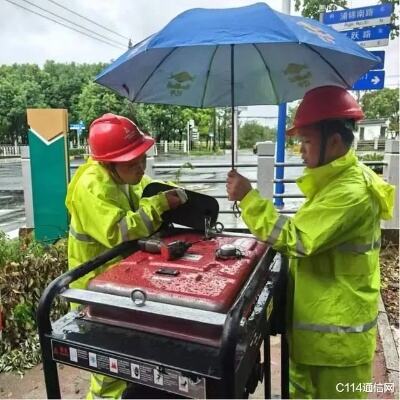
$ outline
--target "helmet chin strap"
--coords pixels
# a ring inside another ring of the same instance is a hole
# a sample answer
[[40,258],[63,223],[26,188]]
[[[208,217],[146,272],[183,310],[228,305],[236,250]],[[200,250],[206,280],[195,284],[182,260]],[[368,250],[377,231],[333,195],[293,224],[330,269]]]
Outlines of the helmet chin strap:
[[114,180],[117,184],[123,184],[124,182],[121,178],[115,166],[115,163],[102,163],[109,172]]
[[325,163],[326,152],[327,142],[328,136],[326,126],[324,122],[323,121],[320,125],[320,147],[319,158],[317,167],[323,166]]

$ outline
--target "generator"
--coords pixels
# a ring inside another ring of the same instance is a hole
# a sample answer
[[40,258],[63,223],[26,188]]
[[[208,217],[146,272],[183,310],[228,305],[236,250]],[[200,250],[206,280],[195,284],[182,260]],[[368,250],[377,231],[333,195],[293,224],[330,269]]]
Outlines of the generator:
[[[60,398],[60,384],[57,372],[57,362],[124,380],[130,384],[127,397],[148,398],[245,398],[256,389],[259,382],[264,380],[265,398],[271,398],[271,372],[269,348],[269,335],[281,334],[281,398],[288,398],[288,354],[285,336],[285,300],[287,265],[286,259],[266,244],[246,233],[237,231],[227,231],[217,222],[218,204],[214,198],[199,193],[186,191],[188,202],[178,209],[165,213],[163,226],[156,234],[148,238],[123,243],[56,279],[47,287],[40,300],[38,311],[38,325],[43,361],[43,367],[48,398]],[[82,305],[78,310],[71,311],[56,321],[50,322],[51,304],[57,296]],[[86,290],[68,288],[68,284],[117,257],[119,261],[93,279]],[[159,183],[147,186],[144,196],[149,196],[172,187]]]

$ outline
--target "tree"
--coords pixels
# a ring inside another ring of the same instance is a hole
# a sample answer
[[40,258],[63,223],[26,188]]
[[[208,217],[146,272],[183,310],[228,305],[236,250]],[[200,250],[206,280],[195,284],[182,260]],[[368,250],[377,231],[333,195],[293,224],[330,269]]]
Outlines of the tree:
[[347,0],[295,0],[295,10],[298,11],[301,9],[301,15],[319,20],[320,6],[325,6],[327,11],[333,11],[338,9],[338,7],[343,8],[347,6]]
[[88,126],[93,120],[106,113],[111,113],[120,114],[123,107],[122,100],[115,94],[109,90],[93,82],[88,82],[83,88],[78,97],[77,108],[79,119],[83,120]]
[[[295,10],[298,11],[301,9],[301,15],[319,20],[319,9],[320,5],[325,6],[327,11],[333,11],[338,9],[338,7],[343,8],[347,8],[347,0],[295,0]],[[392,33],[391,31],[392,40],[395,36],[399,36],[399,30],[398,17],[394,12],[392,15]],[[395,5],[399,5],[399,0],[380,0],[380,3],[392,3],[395,7]]]
[[295,114],[296,114],[298,107],[299,104],[297,104],[297,105],[293,107],[289,107],[289,108],[286,119],[286,129],[288,129],[293,126]]
[[26,139],[28,127],[26,121],[26,108],[37,108],[46,107],[45,97],[38,82],[36,80],[36,75],[40,75],[40,70],[37,66],[27,65],[22,65],[17,68],[14,64],[11,68],[5,66],[0,68],[1,75],[0,82],[0,142],[12,144],[16,141],[26,143]]
[[265,127],[261,125],[256,121],[248,121],[240,127],[239,132],[238,140],[239,144],[239,148],[251,148],[256,142],[261,141],[269,140],[274,141],[276,137],[276,129],[271,128],[269,127]]
[[384,89],[367,93],[362,97],[361,102],[366,118],[375,119],[389,119],[389,130],[398,134],[399,134],[399,93],[398,89],[390,89],[386,88]]

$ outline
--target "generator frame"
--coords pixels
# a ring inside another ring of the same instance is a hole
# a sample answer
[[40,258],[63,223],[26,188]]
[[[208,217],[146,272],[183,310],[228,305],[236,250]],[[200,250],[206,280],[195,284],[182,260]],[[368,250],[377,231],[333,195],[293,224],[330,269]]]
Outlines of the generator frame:
[[[281,334],[281,398],[288,398],[288,351],[285,331],[285,299],[287,272],[287,259],[269,247],[244,284],[233,305],[226,314],[152,302],[147,306],[139,307],[129,298],[98,293],[87,290],[68,289],[69,284],[116,257],[126,257],[139,249],[137,241],[127,241],[55,279],[45,290],[40,300],[37,315],[39,337],[42,352],[43,368],[47,397],[51,399],[61,398],[60,385],[56,363],[67,364],[75,367],[121,379],[141,385],[150,386],[185,397],[194,398],[244,398],[257,386],[258,380],[263,378],[265,398],[271,398],[270,335]],[[133,329],[87,320],[79,311],[71,311],[53,323],[50,319],[52,304],[57,295],[68,300],[88,305],[93,304],[145,313],[172,315],[183,319],[197,321],[204,319],[223,328],[220,348]],[[189,378],[194,389],[186,393],[176,389],[174,385],[158,387],[154,384],[135,379],[128,369],[131,364],[148,370],[152,369],[186,384]],[[115,360],[120,365],[125,365],[125,369],[112,372],[103,362],[107,360]],[[259,368],[260,350],[263,342],[264,368]],[[89,363],[88,354],[94,354],[99,363]]]

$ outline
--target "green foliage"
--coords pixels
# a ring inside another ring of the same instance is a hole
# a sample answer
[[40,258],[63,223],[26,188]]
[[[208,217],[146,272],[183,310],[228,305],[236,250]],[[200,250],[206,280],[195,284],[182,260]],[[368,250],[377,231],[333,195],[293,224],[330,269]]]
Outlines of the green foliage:
[[298,105],[297,105],[293,107],[289,107],[289,109],[287,113],[286,122],[286,128],[288,129],[293,126],[295,115],[297,111],[298,107]]
[[181,141],[186,139],[188,121],[192,119],[199,130],[200,135],[206,135],[210,132],[213,119],[213,110],[163,105],[132,104],[129,100],[93,82],[94,77],[106,66],[102,64],[64,64],[47,61],[42,69],[35,65],[26,64],[7,66],[0,66],[0,143],[26,143],[28,126],[26,120],[26,108],[64,108],[68,110],[70,124],[82,120],[87,127],[95,119],[105,113],[112,112],[135,120],[144,131],[151,134],[158,140],[174,140]]
[[93,80],[93,77],[105,66],[101,64],[86,64],[78,65],[74,63],[64,64],[47,61],[41,70],[37,65],[25,64],[8,66],[4,65],[0,66],[0,143],[13,143],[17,141],[21,143],[26,143],[28,126],[26,120],[26,108],[66,108],[69,112],[69,122],[79,121],[79,112],[77,106],[78,98],[84,85]]
[[239,132],[238,140],[239,144],[239,148],[252,148],[255,143],[259,141],[263,141],[268,140],[275,141],[276,135],[276,129],[274,129],[269,127],[265,127],[261,125],[256,121],[249,121],[244,124],[240,127]]
[[[0,232],[0,307],[2,311],[4,328],[2,332],[2,339],[0,343],[0,372],[9,371],[15,371],[22,374],[24,369],[34,366],[40,361],[40,354],[38,342],[36,321],[35,317],[39,299],[45,288],[53,280],[67,270],[66,251],[66,241],[50,246],[44,246],[28,238],[16,240],[10,240],[5,237],[4,233]],[[67,311],[67,304],[57,299],[52,310],[52,318],[58,318]]]
[[390,89],[386,88],[384,89],[367,93],[362,97],[361,102],[366,118],[375,119],[389,119],[389,130],[393,132],[399,133],[399,93],[398,89]]
[[320,6],[325,6],[326,11],[334,11],[338,9],[343,9],[342,8],[347,6],[347,0],[295,0],[295,10],[298,11],[301,9],[301,15],[319,20]]
[[364,161],[382,161],[384,158],[384,154],[380,153],[369,153],[371,154],[360,155],[358,156],[359,160]]
[[83,148],[72,148],[74,149],[69,149],[69,155],[72,156],[82,155],[86,154],[86,150]]
[[84,121],[88,125],[95,119],[106,113],[110,113],[121,114],[122,102],[118,96],[109,90],[93,82],[88,82],[83,86],[82,91],[78,96],[77,106],[79,119]]
[[[362,155],[358,155],[358,159],[361,161],[365,162],[370,161],[382,161],[384,158],[384,154],[380,153],[370,153],[368,154]],[[374,172],[378,174],[382,174],[383,172],[383,165],[370,165],[369,168],[371,168]]]

